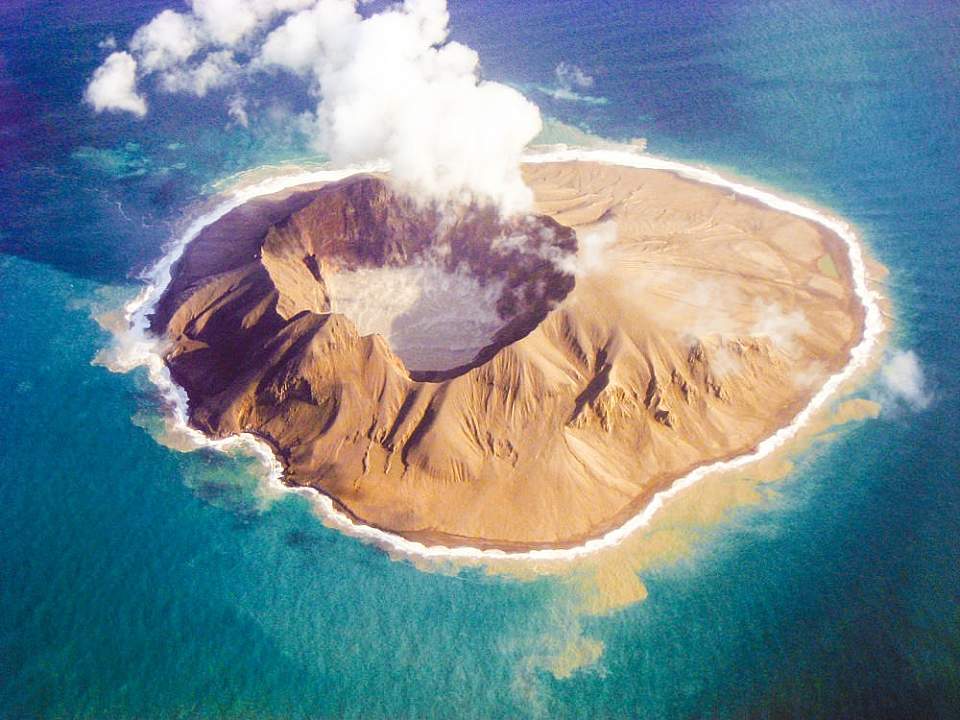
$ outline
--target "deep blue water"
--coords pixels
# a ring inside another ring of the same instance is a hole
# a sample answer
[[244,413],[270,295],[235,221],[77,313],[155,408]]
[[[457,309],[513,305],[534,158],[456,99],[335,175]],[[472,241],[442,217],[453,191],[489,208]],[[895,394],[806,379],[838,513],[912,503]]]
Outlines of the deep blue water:
[[[479,50],[486,75],[527,89],[548,115],[609,138],[647,137],[652,152],[713,164],[812,199],[854,220],[875,255],[892,270],[887,290],[897,306],[895,345],[918,353],[935,399],[926,411],[900,410],[846,429],[831,445],[804,456],[773,499],[710,530],[689,558],[642,573],[649,599],[607,617],[579,618],[584,634],[605,644],[600,661],[560,680],[535,661],[574,619],[560,611],[572,589],[562,578],[523,582],[471,571],[453,575],[423,572],[323,527],[299,499],[260,505],[247,460],[164,449],[144,428],[158,423],[157,402],[142,375],[115,375],[90,362],[110,340],[92,318],[136,293],[136,274],[158,256],[174,222],[217,180],[242,169],[309,154],[285,122],[254,112],[250,130],[227,125],[221,94],[200,102],[166,97],[145,121],[94,115],[78,101],[86,79],[104,55],[96,43],[111,33],[121,41],[168,3],[161,2],[5,1],[0,8],[0,529],[0,716],[12,718],[331,717],[572,717],[947,718],[960,716],[960,335],[957,331],[960,242],[960,6],[953,2],[633,2],[556,0],[451,2],[453,35]],[[557,101],[537,91],[561,60],[578,64],[597,79],[590,92],[605,104]],[[292,113],[303,100],[282,85],[272,95]]]

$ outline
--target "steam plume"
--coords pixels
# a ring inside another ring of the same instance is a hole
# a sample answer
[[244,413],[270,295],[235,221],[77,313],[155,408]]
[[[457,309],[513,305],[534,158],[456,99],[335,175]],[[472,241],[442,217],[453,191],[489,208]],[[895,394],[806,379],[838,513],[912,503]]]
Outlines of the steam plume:
[[541,129],[540,111],[513,88],[480,79],[478,54],[463,44],[449,41],[447,0],[406,0],[373,14],[363,14],[357,0],[193,0],[189,14],[166,10],[135,32],[125,52],[114,52],[95,73],[84,96],[96,111],[124,111],[143,116],[148,108],[136,85],[153,78],[153,91],[202,95],[212,90],[278,71],[301,77],[307,91],[319,99],[308,123],[317,145],[339,164],[388,160],[395,177],[431,199],[491,200],[508,213],[528,210],[533,197],[519,175],[520,153]]

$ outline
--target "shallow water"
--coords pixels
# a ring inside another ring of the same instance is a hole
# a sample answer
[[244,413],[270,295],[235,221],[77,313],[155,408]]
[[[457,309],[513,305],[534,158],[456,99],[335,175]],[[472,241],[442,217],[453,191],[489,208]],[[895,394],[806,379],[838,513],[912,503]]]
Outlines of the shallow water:
[[[960,179],[958,9],[951,3],[719,2],[666,7],[649,2],[510,2],[452,3],[454,34],[479,49],[488,76],[523,86],[556,86],[552,71],[561,60],[578,64],[597,79],[588,93],[606,104],[532,96],[550,115],[615,140],[646,136],[652,151],[730,169],[835,209],[858,224],[874,253],[888,266],[897,319],[894,345],[916,351],[930,380],[935,401],[923,412],[887,398],[881,418],[845,428],[833,442],[803,454],[794,472],[762,501],[704,530],[693,552],[641,572],[649,598],[610,615],[590,618],[578,611],[569,578],[545,576],[531,582],[483,574],[425,572],[321,526],[302,499],[261,500],[249,460],[205,452],[179,453],[161,446],[157,399],[142,374],[116,375],[90,363],[110,338],[92,319],[136,294],[135,274],[157,256],[191,201],[224,176],[263,163],[301,159],[309,152],[277,120],[255,119],[253,129],[224,128],[223,97],[160,104],[146,121],[91,116],[78,102],[85,78],[102,56],[95,44],[110,32],[122,38],[164,6],[163,2],[6,4],[0,12],[0,195],[0,397],[5,398],[0,451],[0,716],[18,717],[952,717],[960,703],[960,497],[958,460],[957,217]],[[587,659],[567,676],[556,658],[580,652]],[[885,399],[877,382],[860,393]]]

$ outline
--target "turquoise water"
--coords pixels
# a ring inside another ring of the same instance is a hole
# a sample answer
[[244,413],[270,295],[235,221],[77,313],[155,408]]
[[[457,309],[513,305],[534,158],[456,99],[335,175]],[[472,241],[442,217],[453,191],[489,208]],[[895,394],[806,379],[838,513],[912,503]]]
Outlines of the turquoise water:
[[[158,256],[175,223],[212,182],[250,166],[303,157],[308,150],[279,116],[255,115],[250,130],[226,126],[221,97],[159,104],[146,121],[92,116],[78,101],[85,79],[103,56],[95,44],[110,32],[122,39],[166,5],[156,2],[4,3],[0,23],[0,408],[0,716],[12,718],[335,717],[682,717],[956,717],[960,699],[960,524],[958,277],[960,189],[960,10],[956,3],[712,2],[451,2],[454,34],[480,51],[486,75],[524,87],[549,86],[558,61],[577,63],[597,79],[589,94],[607,103],[562,101],[530,93],[549,115],[609,138],[647,137],[652,152],[714,164],[810,198],[851,218],[892,273],[887,288],[898,310],[894,345],[917,352],[935,399],[923,412],[890,402],[879,419],[847,427],[832,444],[805,455],[770,500],[707,530],[691,556],[642,573],[649,599],[605,617],[582,617],[572,610],[573,583],[561,577],[524,582],[476,572],[426,573],[321,526],[301,499],[262,502],[249,461],[203,452],[177,453],[155,442],[158,403],[142,374],[114,375],[91,361],[110,339],[93,318],[136,294],[136,274]],[[548,658],[578,633],[604,644],[601,658],[564,678],[550,673]],[[273,88],[291,113],[300,102],[290,88]]]

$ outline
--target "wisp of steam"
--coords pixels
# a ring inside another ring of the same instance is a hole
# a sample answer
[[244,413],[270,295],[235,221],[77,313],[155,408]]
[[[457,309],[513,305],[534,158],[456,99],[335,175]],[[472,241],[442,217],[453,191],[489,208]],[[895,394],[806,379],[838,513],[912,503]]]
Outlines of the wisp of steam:
[[213,90],[232,89],[224,111],[246,123],[247,105],[242,91],[272,73],[286,73],[301,79],[305,92],[318,99],[315,110],[302,122],[321,150],[339,165],[388,161],[395,178],[420,196],[432,200],[478,200],[496,203],[506,215],[529,210],[533,199],[520,174],[520,154],[542,128],[539,109],[511,87],[481,79],[477,52],[449,39],[447,0],[407,0],[370,13],[358,0],[191,0],[189,13],[166,9],[134,33],[122,50],[114,42],[100,44],[112,51],[90,79],[84,98],[97,111],[125,112],[144,117],[158,93],[186,93],[202,97]]

